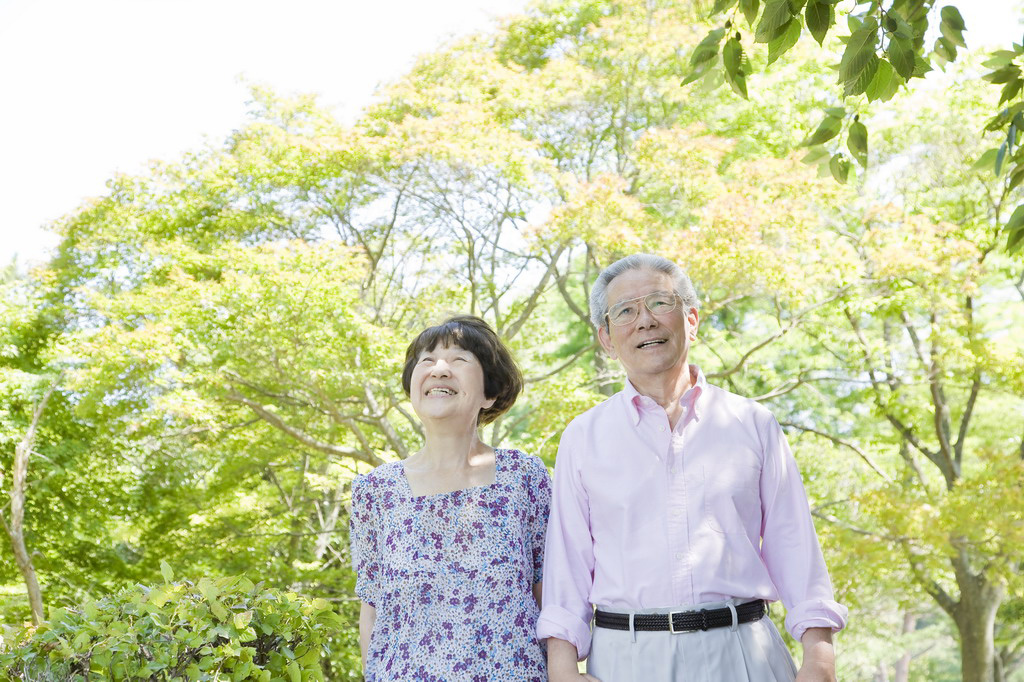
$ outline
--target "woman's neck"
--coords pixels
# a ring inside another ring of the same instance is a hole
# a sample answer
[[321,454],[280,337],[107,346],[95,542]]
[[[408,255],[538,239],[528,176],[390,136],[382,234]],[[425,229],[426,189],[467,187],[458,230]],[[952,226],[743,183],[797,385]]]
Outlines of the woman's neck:
[[442,428],[431,428],[431,425],[424,424],[425,440],[423,447],[409,458],[418,468],[439,471],[444,470],[455,471],[469,469],[482,463],[481,458],[491,455],[493,450],[479,439],[476,424],[459,429],[452,429],[450,424]]

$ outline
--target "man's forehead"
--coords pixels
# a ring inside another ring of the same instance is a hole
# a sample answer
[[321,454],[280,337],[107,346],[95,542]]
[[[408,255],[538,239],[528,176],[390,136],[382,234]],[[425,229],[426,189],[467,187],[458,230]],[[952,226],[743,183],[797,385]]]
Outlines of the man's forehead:
[[673,292],[672,279],[668,274],[644,269],[635,269],[624,272],[609,283],[607,291],[609,301],[616,302],[645,295],[656,292]]

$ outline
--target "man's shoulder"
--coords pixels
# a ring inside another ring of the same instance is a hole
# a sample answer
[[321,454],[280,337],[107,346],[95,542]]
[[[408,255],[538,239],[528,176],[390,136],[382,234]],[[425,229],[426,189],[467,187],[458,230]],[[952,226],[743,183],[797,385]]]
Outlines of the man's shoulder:
[[707,404],[710,409],[727,412],[741,419],[752,419],[758,422],[774,419],[772,412],[766,407],[755,399],[737,394],[715,385],[708,383],[706,389]]
[[625,400],[624,391],[619,391],[611,396],[574,417],[567,426],[567,431],[571,428],[580,428],[595,423],[600,422],[621,410]]

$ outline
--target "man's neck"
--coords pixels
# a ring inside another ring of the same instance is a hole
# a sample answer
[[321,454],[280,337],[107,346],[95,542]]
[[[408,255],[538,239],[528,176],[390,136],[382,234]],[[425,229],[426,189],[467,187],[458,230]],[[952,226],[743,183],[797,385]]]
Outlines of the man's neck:
[[684,361],[677,371],[664,372],[650,377],[629,377],[630,381],[639,394],[649,397],[664,409],[669,419],[671,427],[674,428],[682,414],[681,398],[696,382],[696,373],[689,364]]

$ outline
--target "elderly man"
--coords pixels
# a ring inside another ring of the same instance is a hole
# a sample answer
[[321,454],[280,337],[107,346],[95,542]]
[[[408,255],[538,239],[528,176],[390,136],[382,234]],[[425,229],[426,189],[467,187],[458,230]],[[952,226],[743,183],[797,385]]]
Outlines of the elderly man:
[[[656,255],[636,254],[617,261],[600,274],[591,294],[590,309],[603,348],[625,368],[628,382],[622,391],[573,420],[562,435],[556,462],[552,511],[547,532],[542,611],[537,636],[547,639],[550,681],[651,682],[694,680],[709,682],[796,680],[803,682],[836,679],[832,633],[844,627],[847,609],[836,603],[796,465],[777,420],[759,404],[708,384],[700,369],[686,361],[698,327],[697,299],[691,282],[676,264]],[[766,612],[767,603],[781,599],[787,610],[786,627],[803,646],[803,662],[799,672]],[[578,674],[577,661],[588,657],[588,675]]]

